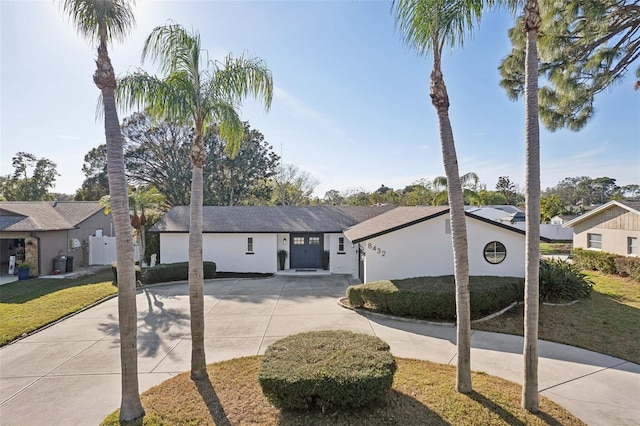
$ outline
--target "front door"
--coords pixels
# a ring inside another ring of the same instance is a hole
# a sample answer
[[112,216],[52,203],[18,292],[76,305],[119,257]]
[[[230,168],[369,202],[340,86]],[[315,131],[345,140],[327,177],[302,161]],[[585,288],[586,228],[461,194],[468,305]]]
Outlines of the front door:
[[291,250],[290,269],[322,268],[322,261],[321,256],[323,249],[323,234],[291,234]]

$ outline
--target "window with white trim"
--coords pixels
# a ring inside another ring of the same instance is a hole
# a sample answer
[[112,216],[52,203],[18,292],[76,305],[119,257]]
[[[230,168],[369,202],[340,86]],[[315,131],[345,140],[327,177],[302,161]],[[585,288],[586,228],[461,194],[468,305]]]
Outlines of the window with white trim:
[[638,255],[638,238],[636,237],[629,237],[627,238],[628,246],[628,254],[631,255]]
[[252,254],[253,252],[253,239],[252,237],[248,237],[247,240],[247,252],[248,254]]
[[339,237],[338,240],[338,253],[344,253],[344,237]]
[[494,264],[498,264],[502,262],[506,257],[507,252],[505,247],[503,243],[496,241],[492,241],[486,245],[483,252],[485,260],[489,263]]
[[602,234],[588,233],[587,236],[587,246],[588,248],[601,249],[602,247]]

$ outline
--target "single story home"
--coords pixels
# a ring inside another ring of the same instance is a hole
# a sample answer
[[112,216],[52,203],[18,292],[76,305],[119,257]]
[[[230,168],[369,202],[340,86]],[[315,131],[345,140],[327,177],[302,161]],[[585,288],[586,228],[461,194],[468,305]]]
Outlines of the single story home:
[[0,260],[3,274],[8,272],[10,257],[14,257],[17,264],[24,261],[30,264],[30,275],[35,276],[52,273],[54,267],[54,258],[61,256],[73,257],[73,265],[88,264],[89,237],[96,235],[112,235],[111,215],[105,215],[103,207],[97,202],[68,202],[46,201],[44,202],[0,202]]
[[640,200],[613,200],[579,216],[567,222],[563,226],[573,228],[573,247],[607,252],[625,256],[638,256],[638,241],[640,237]]
[[[327,252],[329,256],[329,272],[337,274],[349,274],[366,282],[381,279],[429,275],[433,276],[453,274],[453,259],[449,221],[449,206],[409,207],[381,206],[307,206],[301,207],[279,206],[274,207],[258,206],[204,206],[203,211],[203,260],[216,262],[219,271],[275,273],[278,269],[278,251],[285,250],[288,255],[284,270],[305,270],[322,268],[322,254]],[[474,275],[524,276],[524,231],[466,212],[468,226],[470,270]],[[188,261],[189,206],[176,206],[165,214],[150,230],[160,234],[160,259],[162,263]]]

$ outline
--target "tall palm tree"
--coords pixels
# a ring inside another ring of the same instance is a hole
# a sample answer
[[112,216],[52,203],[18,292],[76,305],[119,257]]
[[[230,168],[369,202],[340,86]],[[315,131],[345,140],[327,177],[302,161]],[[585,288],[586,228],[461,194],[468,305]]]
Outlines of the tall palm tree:
[[139,396],[137,360],[137,319],[133,241],[130,223],[123,150],[123,141],[115,101],[116,79],[106,45],[114,39],[123,39],[126,34],[136,23],[129,2],[125,0],[62,0],[62,9],[69,17],[80,34],[98,45],[97,68],[93,78],[95,83],[101,92],[104,114],[104,120],[107,151],[107,166],[112,214],[116,239],[116,246],[118,269],[118,303],[122,384],[122,395],[120,411],[120,420],[131,421],[143,417],[144,413]]
[[201,49],[200,34],[196,31],[190,33],[178,24],[170,23],[164,26],[156,27],[146,39],[142,54],[142,62],[149,58],[158,64],[163,77],[159,78],[140,71],[125,77],[119,82],[117,95],[118,101],[127,106],[147,108],[152,117],[192,125],[194,132],[190,155],[192,164],[192,177],[190,205],[189,248],[189,287],[192,343],[191,378],[197,380],[207,378],[204,344],[204,316],[202,238],[203,168],[206,156],[203,140],[207,127],[218,126],[220,135],[226,142],[226,151],[233,156],[238,150],[244,134],[244,126],[236,111],[246,96],[250,95],[263,100],[266,110],[270,107],[273,89],[271,73],[261,59],[227,56],[223,62],[206,61],[206,52]]
[[540,145],[539,122],[538,93],[538,68],[537,37],[541,21],[539,9],[537,0],[525,0],[523,30],[526,34],[525,87],[525,145],[526,155],[525,187],[526,203],[525,212],[526,216],[525,281],[524,346],[523,350],[524,364],[524,381],[522,391],[522,406],[527,410],[534,413],[539,411],[538,394],[538,341],[539,301],[540,223]]
[[457,342],[458,356],[456,390],[465,393],[472,392],[470,361],[470,309],[468,248],[463,193],[459,173],[453,133],[449,117],[449,99],[441,67],[443,48],[447,45],[453,46],[462,42],[466,31],[471,30],[473,26],[480,18],[484,4],[483,0],[396,0],[394,7],[396,22],[406,42],[411,45],[421,54],[431,54],[433,58],[433,66],[430,78],[430,97],[437,112],[443,160],[448,184],[448,195],[450,211],[456,292]]

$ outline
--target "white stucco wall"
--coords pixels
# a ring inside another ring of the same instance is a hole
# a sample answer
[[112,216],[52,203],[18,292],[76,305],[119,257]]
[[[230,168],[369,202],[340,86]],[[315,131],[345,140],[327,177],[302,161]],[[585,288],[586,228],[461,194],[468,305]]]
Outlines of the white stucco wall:
[[[453,258],[451,236],[445,232],[445,222],[450,216],[445,215],[359,243],[365,248],[365,283],[383,279],[395,279],[422,276],[436,276],[453,274]],[[467,218],[467,227],[469,246],[469,266],[471,275],[524,276],[524,236],[472,218]],[[483,250],[486,244],[492,241],[499,241],[505,245],[507,252],[505,260],[497,265],[490,264],[484,259]]]
[[[334,233],[330,234],[324,234],[324,238],[325,250],[330,251],[330,272],[333,274],[342,274],[357,275],[357,246],[353,248],[350,241],[345,237],[343,233]],[[339,238],[344,238],[344,251],[339,251]]]
[[[282,237],[277,234],[203,234],[203,261],[215,261],[218,271],[249,272],[275,273],[277,269],[277,251],[280,247],[278,241],[282,242]],[[160,241],[161,259],[162,263],[171,263],[188,261],[188,233],[160,233]],[[253,237],[253,254],[247,254],[247,237]]]

